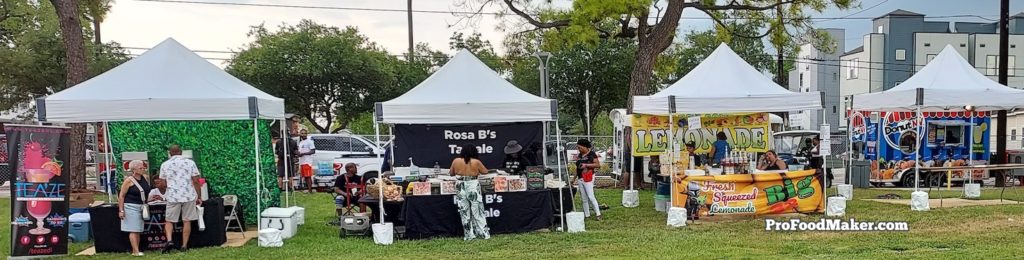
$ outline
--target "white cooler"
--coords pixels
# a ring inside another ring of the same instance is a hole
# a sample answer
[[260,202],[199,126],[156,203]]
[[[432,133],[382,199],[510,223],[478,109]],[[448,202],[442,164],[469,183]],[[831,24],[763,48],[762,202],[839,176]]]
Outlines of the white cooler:
[[281,231],[281,236],[284,240],[290,238],[296,234],[297,230],[297,224],[295,216],[297,214],[297,210],[293,208],[284,208],[272,207],[264,210],[261,214],[262,219],[260,222],[259,229],[275,228]]
[[287,209],[292,209],[296,210],[296,215],[295,213],[294,218],[295,220],[297,225],[304,225],[304,212],[305,212],[304,208],[296,206],[292,206]]

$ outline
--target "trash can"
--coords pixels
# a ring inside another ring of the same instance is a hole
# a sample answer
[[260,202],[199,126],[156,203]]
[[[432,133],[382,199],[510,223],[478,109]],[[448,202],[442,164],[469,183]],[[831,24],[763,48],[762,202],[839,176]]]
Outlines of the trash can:
[[870,175],[870,161],[866,160],[855,160],[851,162],[850,169],[850,174],[848,183],[857,188],[868,188],[871,186],[869,181]]
[[656,192],[654,196],[655,205],[655,209],[660,212],[666,212],[668,207],[670,207],[666,205],[670,202],[670,183],[666,182],[658,182],[656,188],[657,186]]
[[69,227],[68,234],[71,240],[76,243],[81,242],[90,241],[90,226],[91,216],[87,213],[74,213],[76,214],[71,214],[68,220],[70,224]]

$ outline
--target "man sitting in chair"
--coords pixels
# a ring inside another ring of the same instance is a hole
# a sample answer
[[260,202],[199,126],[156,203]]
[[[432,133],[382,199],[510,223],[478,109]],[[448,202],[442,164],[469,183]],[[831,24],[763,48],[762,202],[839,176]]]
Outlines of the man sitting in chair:
[[[345,169],[345,173],[337,177],[335,181],[334,187],[336,210],[337,215],[340,216],[344,214],[351,204],[361,196],[364,191],[363,183],[363,177],[355,175],[358,169],[356,163],[347,163],[344,168]],[[365,212],[365,205],[360,205],[361,212]]]

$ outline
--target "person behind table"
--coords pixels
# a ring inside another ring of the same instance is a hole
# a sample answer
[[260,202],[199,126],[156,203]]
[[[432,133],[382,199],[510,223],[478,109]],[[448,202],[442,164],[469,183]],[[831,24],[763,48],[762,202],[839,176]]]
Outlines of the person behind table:
[[168,150],[170,158],[161,164],[159,177],[167,181],[167,192],[163,196],[167,204],[166,209],[164,230],[168,243],[164,249],[165,253],[175,249],[172,234],[175,223],[182,222],[182,244],[180,250],[187,251],[192,226],[192,222],[200,219],[197,206],[202,205],[202,201],[198,194],[200,187],[200,173],[194,161],[182,156],[182,149],[177,145],[171,145]]
[[166,180],[159,178],[154,178],[152,188],[149,192],[148,199],[148,203],[153,204],[163,204],[166,202],[163,197],[167,190],[167,185]]
[[693,164],[695,166],[699,166],[704,165],[704,157],[696,153],[696,145],[694,141],[690,141],[685,144],[685,147],[688,153],[692,156]]
[[[293,139],[289,138],[284,139],[284,143],[280,137],[281,136],[273,136],[274,146],[274,150],[276,158],[279,188],[284,191],[288,190],[285,184],[285,178],[287,174],[289,178],[297,174],[294,168],[294,163],[295,157],[298,152],[298,144]],[[285,156],[285,151],[287,147],[287,156]]]
[[133,173],[122,182],[119,194],[119,217],[121,220],[121,231],[128,232],[133,256],[141,256],[145,255],[140,251],[139,245],[141,232],[143,232],[144,220],[142,214],[142,206],[147,203],[143,198],[147,198],[146,193],[150,188],[148,178],[145,174],[145,167],[143,162],[139,160],[133,160],[129,162],[129,170]]
[[503,164],[510,174],[519,174],[525,171],[526,166],[528,164],[525,159],[520,152],[524,149],[516,140],[509,140],[503,150],[505,156]]
[[773,150],[769,150],[759,158],[757,166],[757,170],[767,171],[784,170],[788,168],[785,162],[778,157],[777,153]]
[[823,156],[820,153],[820,136],[813,136],[812,142],[813,148],[811,149],[810,166],[811,168],[816,170],[817,172],[825,174],[825,179],[827,180],[826,187],[831,187],[833,176],[830,171],[825,168]]
[[488,170],[479,159],[479,152],[475,146],[471,144],[466,144],[461,147],[460,155],[452,161],[449,174],[458,176],[462,181],[457,183],[457,192],[455,196],[457,203],[458,210],[462,223],[464,231],[464,240],[470,240],[474,239],[478,236],[488,239],[490,238],[489,231],[484,213],[483,197],[481,193],[480,185],[477,177],[481,174],[486,174]]
[[[334,184],[334,188],[336,209],[336,214],[340,217],[349,204],[354,202],[350,200],[357,200],[363,191],[364,184],[363,177],[356,175],[359,167],[354,163],[347,163],[344,167],[345,173],[337,177]],[[365,205],[360,205],[361,212],[366,212]]]
[[648,161],[648,174],[652,181],[652,186],[656,189],[661,176],[660,177],[661,172],[660,165],[661,167],[660,156],[658,155],[652,155]]
[[579,156],[576,162],[577,183],[583,202],[583,208],[585,217],[590,217],[590,212],[588,208],[588,203],[592,206],[595,212],[595,216],[598,221],[602,220],[600,209],[600,205],[594,193],[594,171],[600,168],[600,163],[597,154],[593,151],[591,142],[586,139],[580,139],[577,143],[577,148],[579,152]]
[[306,193],[313,193],[314,189],[312,180],[313,172],[313,156],[316,152],[316,148],[312,139],[308,137],[308,131],[304,129],[299,131],[299,133],[301,140],[298,144],[298,152],[296,153],[299,157],[300,171],[301,178],[307,187]]
[[727,135],[723,132],[718,132],[716,135],[717,140],[713,144],[709,152],[709,156],[711,157],[711,164],[720,164],[723,159],[725,158],[731,147],[727,141]]
[[540,142],[534,142],[523,152],[523,156],[527,163],[527,166],[538,166],[543,165],[542,158],[541,154],[543,146]]

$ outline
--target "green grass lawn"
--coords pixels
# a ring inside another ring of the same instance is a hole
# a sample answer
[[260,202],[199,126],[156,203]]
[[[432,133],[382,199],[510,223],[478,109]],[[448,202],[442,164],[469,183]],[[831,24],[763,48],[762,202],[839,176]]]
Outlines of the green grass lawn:
[[[340,239],[336,228],[325,225],[334,214],[332,200],[326,194],[296,194],[297,204],[306,207],[307,220],[295,237],[286,241],[283,248],[259,248],[253,239],[245,247],[195,249],[188,252],[165,255],[149,251],[149,257],[181,259],[361,259],[369,258],[430,259],[475,258],[480,259],[635,258],[680,259],[688,256],[702,259],[773,258],[830,258],[845,259],[914,258],[997,259],[1020,258],[1024,251],[1024,204],[944,209],[933,209],[927,212],[911,212],[908,206],[856,200],[848,202],[847,217],[865,221],[908,221],[911,232],[765,232],[763,218],[714,222],[701,222],[682,228],[667,228],[665,215],[653,210],[653,195],[650,189],[641,193],[641,205],[638,209],[620,207],[621,189],[603,189],[598,191],[599,200],[611,206],[602,222],[587,221],[587,233],[575,234],[548,232],[494,236],[491,240],[463,241],[459,238],[408,241],[400,240],[390,246],[376,246],[370,237]],[[855,198],[870,198],[887,193],[895,193],[909,199],[910,191],[874,190],[855,190]],[[9,252],[9,225],[2,225],[0,238],[1,252]],[[998,189],[984,189],[983,199],[998,198]],[[1024,190],[1017,192],[1007,191],[1008,198],[1024,201]],[[77,242],[71,246],[71,252],[78,252],[92,245]],[[129,258],[128,254],[101,254],[102,258]],[[0,208],[10,208],[10,199],[0,200]],[[10,210],[2,210],[0,218],[9,219]],[[942,192],[947,197],[959,196],[958,192]],[[817,220],[820,216],[808,216],[805,220]],[[931,198],[938,198],[938,193],[933,191]]]

